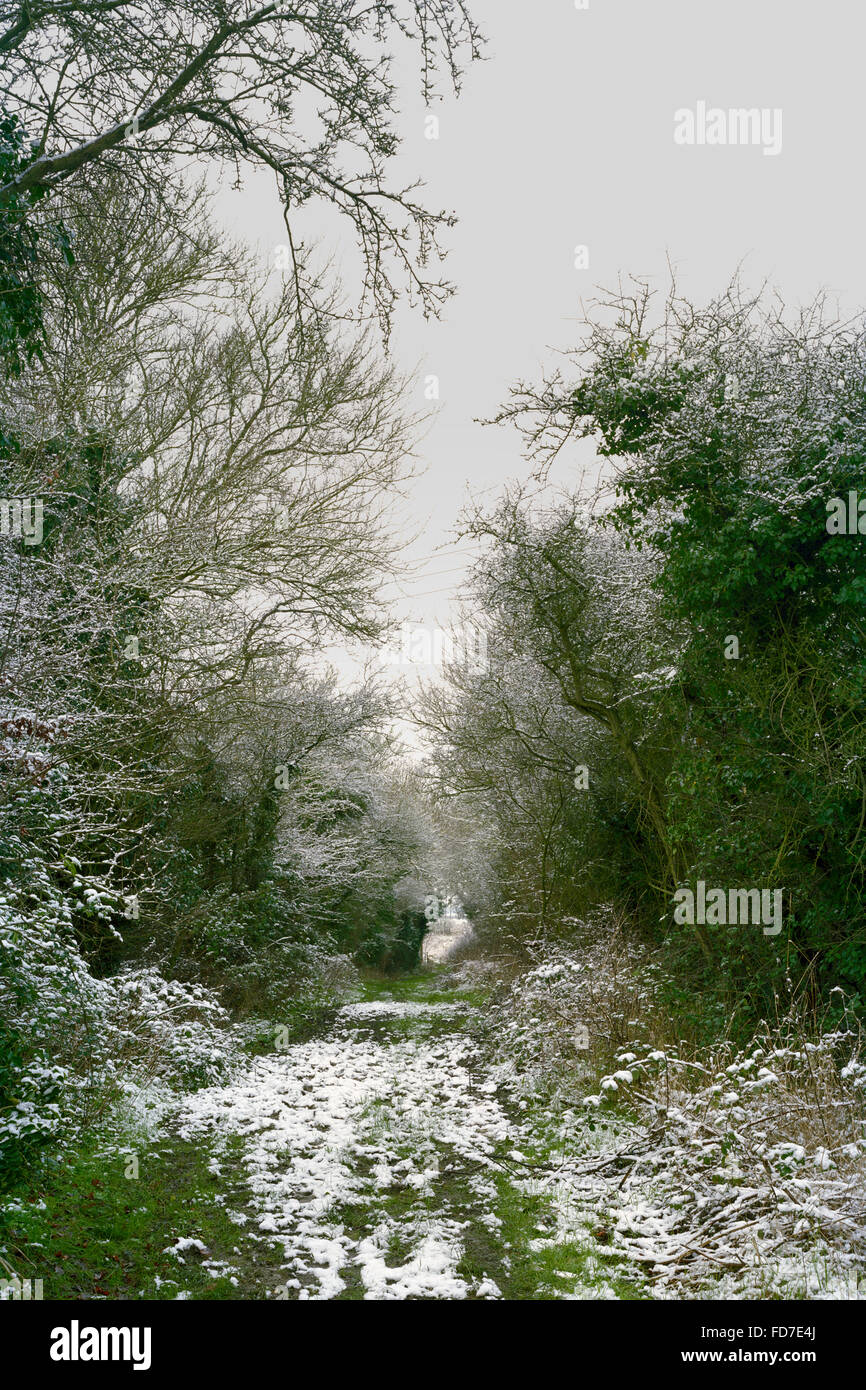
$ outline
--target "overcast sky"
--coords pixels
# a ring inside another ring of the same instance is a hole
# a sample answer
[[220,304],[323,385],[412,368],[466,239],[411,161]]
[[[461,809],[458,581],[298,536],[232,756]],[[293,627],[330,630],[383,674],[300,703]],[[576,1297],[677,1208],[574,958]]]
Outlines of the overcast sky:
[[[793,304],[827,288],[851,313],[866,304],[866,264],[862,235],[864,23],[861,6],[848,0],[725,0],[590,0],[586,10],[569,0],[475,0],[473,10],[488,38],[485,61],[467,71],[462,97],[430,107],[440,119],[439,140],[427,140],[416,70],[399,54],[402,150],[394,170],[394,181],[426,180],[426,205],[453,209],[461,220],[446,236],[450,252],[444,271],[459,287],[438,323],[401,310],[391,348],[399,365],[418,371],[414,404],[424,405],[424,377],[439,376],[441,400],[420,452],[427,473],[413,484],[411,511],[421,535],[411,551],[419,567],[401,587],[397,616],[422,623],[448,623],[466,554],[453,540],[466,491],[493,497],[506,479],[524,472],[518,437],[511,430],[483,428],[473,420],[493,414],[515,378],[533,377],[576,339],[582,301],[628,273],[654,277],[665,287],[670,259],[684,293],[703,300],[723,290],[741,261],[746,282],[753,287],[768,279]],[[766,155],[760,145],[675,144],[675,111],[701,103],[720,108],[754,107],[781,112],[781,151]],[[272,181],[263,175],[239,194],[223,191],[218,209],[231,230],[257,246],[269,265],[285,234]],[[350,287],[354,273],[349,228],[318,212],[305,213],[303,236],[324,235]],[[589,268],[575,269],[575,248],[588,247]],[[578,470],[575,457],[562,460],[561,479]]]

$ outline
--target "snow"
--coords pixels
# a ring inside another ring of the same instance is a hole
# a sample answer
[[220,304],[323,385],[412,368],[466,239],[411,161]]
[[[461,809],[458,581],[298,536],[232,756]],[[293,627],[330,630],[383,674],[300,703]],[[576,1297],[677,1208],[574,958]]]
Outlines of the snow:
[[449,917],[445,916],[433,921],[422,943],[421,955],[423,963],[432,964],[444,963],[451,957],[460,945],[469,941],[473,935],[473,927],[467,918]]
[[[211,1140],[219,1158],[230,1141],[240,1136],[252,1227],[281,1248],[282,1290],[296,1289],[301,1299],[329,1300],[345,1291],[349,1277],[359,1283],[367,1300],[501,1298],[501,1291],[488,1272],[474,1278],[458,1272],[470,1223],[484,1224],[491,1219],[492,1173],[501,1169],[497,1154],[513,1147],[515,1132],[480,1065],[478,1048],[457,1031],[434,1037],[381,1039],[381,1020],[457,1016],[464,1006],[383,1000],[344,1006],[331,1034],[255,1060],[233,1084],[209,1087],[186,1097],[177,1125],[183,1138]],[[446,1168],[457,1163],[471,1194],[472,1214],[448,1202]],[[342,1211],[348,1204],[369,1208],[372,1228],[362,1234],[348,1226]],[[392,1214],[387,1199],[412,1192],[431,1200],[410,1203],[405,1214]]]
[[[608,1010],[614,986],[592,958],[577,963],[560,956],[522,975],[482,1019],[465,1004],[383,998],[343,1006],[329,1034],[244,1063],[231,1080],[184,1096],[176,1122],[181,1136],[208,1146],[239,1238],[263,1275],[259,1296],[313,1300],[499,1299],[509,1250],[498,1209],[501,1184],[542,1203],[527,1249],[536,1254],[563,1249],[539,1293],[550,1299],[622,1298],[622,1283],[648,1299],[855,1298],[865,1297],[862,1180],[866,1152],[858,1039],[841,1029],[807,1045],[780,1029],[737,1053],[728,1043],[683,1055],[637,1035],[609,1053],[606,1069],[573,1045],[574,1021],[587,1018],[598,1036],[591,1008]],[[196,1242],[184,1232],[172,1250],[179,1261]],[[829,1106],[815,1105],[813,1089],[818,1074]],[[445,987],[463,980],[465,963]],[[577,1250],[580,1272],[567,1272]]]
[[182,1252],[186,1252],[194,1250],[206,1257],[209,1253],[206,1246],[199,1240],[193,1237],[179,1237],[172,1246],[166,1247],[164,1253],[174,1254],[178,1259],[180,1263],[184,1263]]
[[411,1017],[453,1012],[466,1007],[455,1003],[429,1003],[410,1001],[379,1000],[375,1001],[353,1003],[345,1006],[339,1011],[339,1017],[346,1019],[372,1017],[387,1015]]

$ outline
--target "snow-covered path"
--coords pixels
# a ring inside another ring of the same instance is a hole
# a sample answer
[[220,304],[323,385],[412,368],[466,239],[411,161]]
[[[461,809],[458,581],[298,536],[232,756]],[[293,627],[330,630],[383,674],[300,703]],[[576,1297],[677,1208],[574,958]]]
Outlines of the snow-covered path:
[[[230,1297],[315,1300],[498,1299],[861,1298],[862,1241],[855,1238],[854,1179],[831,1168],[783,1176],[746,1175],[719,1147],[717,1118],[706,1122],[706,1098],[692,1123],[691,1094],[680,1085],[666,1105],[659,1101],[652,1122],[598,1102],[599,1078],[571,1061],[563,1093],[540,1090],[536,1071],[521,1072],[506,1048],[493,1044],[490,1010],[460,972],[442,972],[366,987],[367,1000],[344,1007],[324,1035],[248,1061],[234,1081],[187,1094],[160,1139],[160,1161],[182,1174],[188,1149],[209,1178],[191,1194],[214,1217],[171,1226],[176,1278],[158,1277],[179,1299],[192,1297],[189,1265],[201,1264],[214,1285],[231,1283]],[[766,1095],[765,1077],[747,1077],[733,1100]],[[634,1084],[634,1059],[615,1073],[621,1085]],[[540,1055],[544,1038],[537,1030],[519,1037]],[[738,1064],[727,1067],[729,1098]]]
[[514,1151],[515,1133],[471,1040],[464,1034],[467,1004],[383,999],[345,1006],[329,1035],[253,1060],[246,1074],[232,1085],[205,1089],[187,1097],[179,1122],[180,1136],[206,1142],[214,1154],[212,1171],[226,1178],[228,1208],[244,1242],[258,1242],[271,1276],[258,1297],[404,1299],[500,1298],[497,1276],[509,1267],[496,1216],[497,1178],[523,1156]]
[[465,942],[473,936],[473,930],[470,922],[467,918],[445,916],[432,923],[422,943],[421,952],[421,960],[427,964],[437,964],[447,961],[461,943]]

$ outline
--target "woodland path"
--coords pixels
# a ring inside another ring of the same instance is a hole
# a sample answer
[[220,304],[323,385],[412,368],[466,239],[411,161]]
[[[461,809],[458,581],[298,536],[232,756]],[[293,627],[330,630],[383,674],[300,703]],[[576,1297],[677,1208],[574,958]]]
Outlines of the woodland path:
[[[469,1033],[473,1000],[437,988],[437,975],[430,972],[413,980],[367,984],[365,1000],[343,1007],[325,1035],[252,1060],[247,1072],[230,1085],[207,1088],[187,1097],[176,1127],[180,1138],[209,1145],[213,1155],[209,1169],[219,1180],[228,1217],[238,1226],[238,1245],[227,1260],[213,1262],[213,1273],[247,1283],[257,1270],[264,1286],[244,1289],[245,1297],[304,1299],[486,1299],[557,1296],[549,1289],[539,1293],[525,1257],[508,1238],[515,1221],[523,1236],[545,1234],[533,1218],[540,1199],[521,1189],[529,1174],[507,1093],[485,1070],[480,1049]],[[179,1257],[196,1258],[196,1247],[179,1244]]]

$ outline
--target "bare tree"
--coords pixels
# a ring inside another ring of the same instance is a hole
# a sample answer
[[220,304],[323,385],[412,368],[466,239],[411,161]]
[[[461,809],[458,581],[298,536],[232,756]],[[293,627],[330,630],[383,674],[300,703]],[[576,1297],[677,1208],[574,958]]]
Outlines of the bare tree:
[[[395,564],[388,515],[407,468],[414,424],[402,410],[403,382],[362,332],[335,329],[338,308],[334,292],[320,288],[321,315],[300,322],[290,290],[269,298],[236,247],[219,246],[200,207],[181,239],[155,194],[144,199],[116,178],[100,178],[88,196],[67,199],[66,215],[88,265],[86,278],[64,263],[56,265],[49,297],[50,346],[40,367],[6,388],[5,414],[28,444],[35,471],[29,490],[57,492],[43,470],[47,442],[88,432],[111,442],[113,481],[138,519],[125,532],[125,554],[110,561],[128,570],[172,618],[173,632],[155,653],[166,690],[199,694],[240,678],[253,662],[300,641],[315,646],[328,635],[376,641],[386,621],[377,599],[383,575]],[[133,229],[144,214],[153,229],[146,247],[133,241]]]
[[[293,298],[265,296],[232,246],[218,245],[200,205],[181,238],[154,193],[91,170],[98,197],[82,187],[66,197],[64,213],[86,258],[86,276],[61,262],[47,287],[48,341],[40,369],[29,368],[0,390],[0,411],[14,447],[2,461],[7,492],[45,500],[45,537],[41,546],[4,547],[0,578],[0,715],[16,733],[12,753],[31,782],[67,760],[75,768],[69,835],[106,845],[121,866],[162,834],[151,823],[210,759],[228,775],[241,753],[258,780],[219,815],[238,818],[238,844],[281,759],[299,765],[321,744],[385,717],[371,691],[339,711],[310,680],[306,661],[339,635],[377,640],[384,622],[377,594],[394,557],[387,526],[389,503],[404,471],[410,430],[399,408],[401,382],[358,330],[338,330],[332,313],[298,322]],[[153,229],[146,248],[130,240],[130,227],[144,215]]]
[[437,230],[453,218],[426,210],[416,199],[418,186],[391,188],[384,169],[399,144],[392,120],[395,92],[390,76],[391,48],[399,41],[415,41],[420,49],[424,95],[430,100],[440,71],[459,89],[461,54],[478,57],[481,39],[463,0],[279,0],[260,6],[249,0],[25,0],[22,4],[1,0],[0,53],[3,57],[2,101],[21,118],[33,141],[32,153],[0,193],[41,194],[54,191],[96,163],[120,168],[126,176],[160,182],[177,170],[179,160],[215,158],[232,164],[239,178],[242,165],[272,169],[279,186],[292,248],[291,212],[312,199],[325,199],[353,223],[364,260],[365,288],[385,325],[397,292],[393,278],[395,264],[427,311],[434,309],[450,288],[443,281],[427,282],[422,269],[436,249]]

